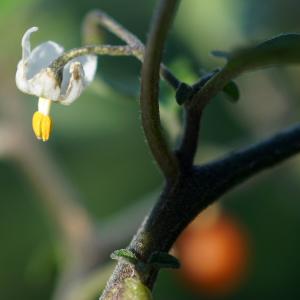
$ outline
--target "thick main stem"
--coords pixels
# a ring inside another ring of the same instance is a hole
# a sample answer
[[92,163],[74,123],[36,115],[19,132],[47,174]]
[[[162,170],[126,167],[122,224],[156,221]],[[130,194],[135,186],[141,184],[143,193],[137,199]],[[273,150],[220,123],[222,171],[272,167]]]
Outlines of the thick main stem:
[[[180,177],[175,185],[167,185],[164,191],[159,198],[157,203],[142,225],[130,244],[129,248],[143,261],[147,261],[147,258],[154,252],[158,251],[167,252],[188,223],[206,207],[211,204],[225,193],[258,173],[279,163],[292,156],[300,151],[300,125],[288,129],[262,142],[256,144],[247,148],[233,153],[224,158],[212,162],[203,166],[193,168],[190,173]],[[120,285],[124,279],[134,275],[150,288],[152,288],[159,270],[152,269],[145,273],[141,273],[133,267],[123,262],[120,262],[114,272],[101,299],[109,299],[107,297],[113,289]]]

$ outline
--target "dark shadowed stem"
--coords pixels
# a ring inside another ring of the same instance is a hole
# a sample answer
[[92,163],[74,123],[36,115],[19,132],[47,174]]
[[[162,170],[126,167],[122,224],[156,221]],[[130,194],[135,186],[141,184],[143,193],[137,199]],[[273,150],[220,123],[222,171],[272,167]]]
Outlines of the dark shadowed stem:
[[160,2],[153,20],[146,48],[144,61],[142,69],[141,92],[141,109],[142,123],[147,141],[154,157],[163,173],[167,179],[175,179],[178,173],[178,168],[177,159],[170,150],[163,135],[160,122],[159,109],[159,79],[160,65],[165,39],[175,13],[178,1],[172,0],[164,0]]
[[[192,172],[180,180],[176,187],[161,199],[159,204],[157,204],[150,216],[147,223],[152,225],[147,227],[147,230],[155,230],[154,239],[153,243],[159,248],[159,251],[168,251],[186,225],[206,207],[218,199],[228,191],[260,172],[275,165],[296,154],[300,151],[300,125],[297,125],[281,132],[270,138],[241,150],[232,153],[225,157],[202,166],[195,167]],[[162,207],[162,201],[164,201],[164,205]]]
[[201,112],[193,109],[185,108],[185,125],[183,137],[179,148],[176,152],[179,161],[180,167],[182,172],[188,172],[192,168],[195,154],[197,149],[199,132],[200,128]]
[[177,90],[180,85],[180,80],[176,78],[174,74],[162,63],[160,65],[160,74],[163,79],[172,87],[176,90]]
[[208,81],[207,82],[199,92],[195,94],[191,100],[190,107],[195,109],[199,111],[202,111],[203,109],[209,101],[219,93],[226,85],[228,83],[237,76],[239,75],[240,71],[241,70],[236,70],[233,72],[228,68],[226,66]]
[[[297,125],[261,142],[236,152],[231,153],[226,157],[202,166],[193,168],[190,173],[180,177],[175,186],[171,187],[167,186],[159,198],[155,206],[149,216],[145,221],[129,246],[143,261],[154,251],[168,251],[184,228],[204,209],[230,190],[260,172],[275,165],[296,154],[300,151],[300,125]],[[156,278],[158,271],[153,269],[142,276],[134,269],[127,264],[120,262],[117,267],[107,287],[106,292],[101,299],[112,299],[107,297],[109,291],[124,279],[135,274],[140,277],[143,283],[152,288]]]
[[[210,170],[211,173],[217,175],[215,193],[223,193],[249,178],[253,176],[260,171],[273,166],[290,157],[300,151],[300,125],[296,125],[282,131],[270,138],[241,150],[231,153],[226,157],[206,165],[202,167],[203,171],[205,169]],[[197,171],[201,173],[201,168]]]

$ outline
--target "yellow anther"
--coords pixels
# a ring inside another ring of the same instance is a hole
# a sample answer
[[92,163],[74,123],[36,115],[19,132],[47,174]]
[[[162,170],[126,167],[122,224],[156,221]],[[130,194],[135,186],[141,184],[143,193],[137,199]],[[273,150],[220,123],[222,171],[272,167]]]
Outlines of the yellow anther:
[[38,112],[35,112],[33,116],[32,121],[33,130],[35,134],[38,139],[42,139],[44,142],[48,140],[51,133],[52,127],[52,120],[50,116],[46,115],[43,114],[37,111]]

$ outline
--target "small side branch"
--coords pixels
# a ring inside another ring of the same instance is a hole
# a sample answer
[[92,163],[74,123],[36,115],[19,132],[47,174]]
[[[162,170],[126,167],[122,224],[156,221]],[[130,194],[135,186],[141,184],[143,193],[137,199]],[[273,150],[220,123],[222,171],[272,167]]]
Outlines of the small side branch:
[[185,110],[185,125],[183,137],[179,148],[176,152],[180,165],[182,172],[188,172],[192,168],[195,154],[197,149],[198,139],[200,127],[200,122],[202,113],[196,110],[187,108]]
[[[95,28],[97,25],[101,25],[121,39],[126,42],[127,45],[114,46],[108,45],[90,45],[79,48],[77,48],[67,51],[55,60],[53,62],[50,67],[54,69],[55,73],[59,74],[64,65],[76,57],[89,54],[94,55],[126,56],[134,56],[143,63],[145,48],[142,42],[133,34],[126,29],[116,21],[100,10],[96,10],[89,13],[85,19],[83,26],[85,36],[82,38],[86,41],[93,40],[85,35],[92,32],[95,35]],[[176,90],[179,86],[180,82],[176,77],[162,62],[160,65],[160,75],[168,84]]]
[[[165,221],[173,230],[169,237],[158,237],[159,240],[168,239],[167,245],[172,245],[181,231],[196,216],[206,207],[224,195],[225,193],[261,172],[269,168],[277,165],[283,161],[300,152],[300,125],[298,125],[287,129],[263,141],[250,146],[244,149],[231,153],[227,156],[204,165],[195,167],[189,176],[184,178],[173,195],[173,198],[168,205],[176,210],[170,216],[164,217]],[[166,228],[166,224],[160,224],[162,228]],[[184,210],[184,214],[179,213]]]
[[261,172],[283,161],[300,152],[300,125],[297,125],[256,144],[205,165],[196,167],[188,174],[180,178],[175,186],[170,189],[166,188],[164,192],[159,199],[144,225],[143,229],[147,234],[151,236],[151,251],[162,251],[167,252],[185,227],[203,210],[233,188]]
[[163,136],[160,122],[159,111],[159,103],[158,99],[159,95],[159,79],[160,65],[164,43],[176,9],[178,1],[170,0],[165,0],[160,2],[157,12],[153,20],[145,53],[144,61],[142,69],[141,92],[141,110],[142,122],[146,138],[155,159],[160,167],[166,178],[176,178],[178,171],[178,167],[176,158],[170,150]]
[[192,98],[189,102],[188,105],[191,109],[193,108],[199,112],[203,111],[203,109],[208,103],[214,97],[233,79],[237,76],[238,76],[240,70],[236,70],[233,72],[228,68],[226,66],[218,72],[207,81],[204,85]]
[[100,46],[86,46],[72,49],[66,52],[52,63],[50,67],[56,70],[59,70],[65,66],[68,62],[77,57],[85,55],[98,55],[121,56],[134,56],[140,59],[143,55],[143,50],[138,47],[133,47],[129,45],[125,46],[98,45]]
[[205,170],[209,170],[213,176],[216,176],[215,183],[215,187],[213,192],[217,197],[260,172],[268,168],[272,167],[294,155],[300,151],[300,125],[297,125],[284,130],[270,138],[244,149],[233,153],[224,158],[211,163],[198,169],[197,173],[199,174]]
[[[94,27],[98,24],[112,33],[125,42],[131,47],[136,50],[134,56],[135,56],[141,61],[143,61],[145,48],[144,44],[133,34],[126,29],[120,24],[115,20],[102,11],[100,10],[93,10],[87,15],[83,24],[84,31],[87,32],[87,27]],[[167,82],[175,89],[179,88],[180,82],[172,72],[162,63],[160,66],[160,73],[162,78]],[[96,30],[88,30],[93,32]]]

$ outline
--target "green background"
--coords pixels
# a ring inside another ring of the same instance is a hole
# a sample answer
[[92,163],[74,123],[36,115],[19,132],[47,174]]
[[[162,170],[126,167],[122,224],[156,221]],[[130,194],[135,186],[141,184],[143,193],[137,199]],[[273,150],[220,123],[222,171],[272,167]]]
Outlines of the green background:
[[[86,90],[81,98],[69,107],[53,105],[54,130],[51,140],[40,147],[47,148],[82,196],[84,204],[95,219],[109,218],[110,214],[122,210],[145,194],[150,193],[161,185],[162,178],[147,148],[141,128],[138,103],[140,64],[133,58],[100,57],[96,83]],[[299,182],[300,160],[296,157],[271,171],[265,172],[230,193],[221,199],[224,209],[235,216],[248,231],[251,241],[251,257],[249,273],[242,286],[232,294],[221,299],[300,299],[299,277],[300,257],[300,221]],[[298,1],[269,0],[265,1],[251,0],[244,1],[232,0],[184,0],[180,7],[164,55],[164,61],[176,71],[179,78],[187,82],[200,74],[203,69],[209,70],[223,64],[221,60],[211,57],[209,50],[229,50],[248,42],[259,41],[282,32],[300,32],[299,14],[300,6]],[[0,159],[0,299],[50,299],[58,268],[54,258],[56,245],[47,216],[40,206],[38,196],[16,163],[10,159]],[[48,39],[60,43],[67,49],[80,46],[80,28],[83,17],[90,9],[101,8],[138,36],[144,42],[155,1],[123,0],[82,1],[36,0],[1,0],[0,5],[0,97],[19,97],[26,108],[26,116],[23,126],[31,127],[31,115],[36,109],[37,99],[24,95],[17,91],[14,83],[15,69],[21,54],[21,38],[26,29],[37,25],[41,30],[33,35],[32,42],[36,45]],[[241,99],[237,104],[232,104],[221,97],[216,98],[205,111],[201,132],[201,145],[197,154],[197,162],[202,162],[259,139],[297,121],[300,110],[298,81],[300,76],[300,70],[297,66],[246,74],[237,80],[240,87]],[[155,300],[179,299],[206,299],[187,289],[173,273],[162,270],[155,292]],[[171,99],[172,92],[162,83],[162,99]],[[2,121],[7,119],[5,107],[1,106],[0,116]],[[116,44],[117,40],[108,34],[107,41]]]

